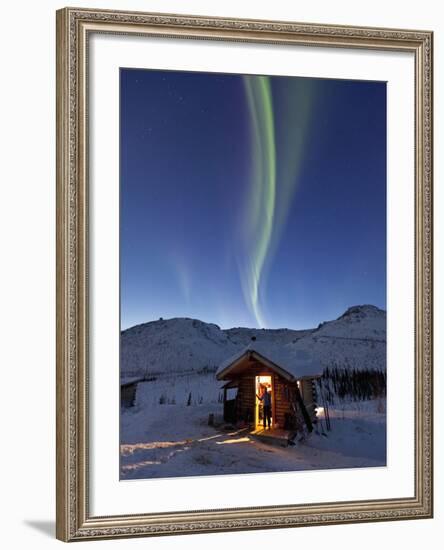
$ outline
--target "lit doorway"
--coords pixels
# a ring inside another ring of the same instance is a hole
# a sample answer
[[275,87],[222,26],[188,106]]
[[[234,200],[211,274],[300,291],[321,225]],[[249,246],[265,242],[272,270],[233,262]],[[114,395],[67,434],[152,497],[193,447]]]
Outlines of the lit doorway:
[[263,397],[265,393],[265,388],[270,395],[271,399],[270,416],[271,414],[270,425],[273,428],[273,420],[272,415],[274,400],[272,382],[272,377],[268,375],[255,376],[255,425],[256,429],[263,429],[264,425],[264,399],[259,399],[259,397]]

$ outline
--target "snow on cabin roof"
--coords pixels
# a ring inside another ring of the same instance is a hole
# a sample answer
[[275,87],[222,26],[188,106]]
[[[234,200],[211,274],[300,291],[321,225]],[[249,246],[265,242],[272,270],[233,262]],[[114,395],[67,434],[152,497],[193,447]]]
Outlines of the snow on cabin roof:
[[268,365],[278,371],[287,379],[292,380],[313,376],[313,377],[322,375],[322,368],[320,364],[312,359],[312,357],[304,350],[294,350],[291,345],[276,346],[253,342],[237,353],[221,363],[216,372],[216,377],[220,380],[225,379],[229,374],[249,352],[258,359],[270,364]]
[[124,386],[140,382],[145,380],[145,378],[141,376],[137,376],[127,377],[123,376],[120,380],[120,385],[123,386]]

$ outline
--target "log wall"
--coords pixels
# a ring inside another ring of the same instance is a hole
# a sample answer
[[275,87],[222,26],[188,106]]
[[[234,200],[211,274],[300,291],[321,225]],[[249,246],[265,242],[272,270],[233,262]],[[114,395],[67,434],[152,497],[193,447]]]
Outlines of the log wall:
[[289,384],[286,380],[275,374],[274,377],[275,410],[275,417],[274,419],[280,428],[284,428],[286,415],[293,414],[293,409],[291,404],[292,396],[292,392],[294,392],[295,384]]
[[272,401],[272,419],[274,427],[284,427],[286,414],[292,414],[291,399],[291,393],[294,389],[295,384],[289,384],[286,380],[258,362],[254,362],[248,370],[248,374],[245,373],[239,378],[237,414],[239,419],[249,422],[254,423],[255,419],[256,392],[255,383],[256,376],[261,376],[270,375],[272,379],[272,386],[273,390]]
[[[304,422],[300,405],[298,405],[295,393],[298,387],[296,382],[290,383],[270,369],[259,362],[253,361],[238,377],[238,389],[236,401],[236,418],[254,425],[255,419],[256,393],[255,380],[256,376],[271,376],[272,382],[272,417],[273,427],[285,428],[289,416],[292,417],[291,422],[297,429],[302,428]],[[312,421],[316,423],[316,401],[314,393],[312,380],[301,380],[299,390],[301,396],[308,414]]]

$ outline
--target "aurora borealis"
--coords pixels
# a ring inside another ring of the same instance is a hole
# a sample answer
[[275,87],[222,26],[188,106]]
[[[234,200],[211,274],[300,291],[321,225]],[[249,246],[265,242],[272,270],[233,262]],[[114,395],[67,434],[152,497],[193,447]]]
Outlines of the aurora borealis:
[[121,328],[163,317],[193,317],[228,328],[233,326],[306,328],[341,314],[350,305],[367,302],[385,308],[386,200],[386,92],[384,83],[299,78],[122,69],[121,74]]
[[244,229],[245,247],[240,264],[240,270],[246,302],[253,313],[258,326],[262,328],[266,328],[266,322],[261,311],[260,297],[261,285],[273,255],[273,250],[278,244],[281,229],[284,225],[298,180],[300,167],[310,109],[311,98],[314,93],[313,81],[305,79],[289,79],[285,87],[281,90],[280,105],[285,105],[285,122],[282,126],[284,135],[278,151],[276,145],[276,134],[278,129],[275,120],[271,78],[264,76],[247,76],[243,78],[250,115],[250,131],[251,155],[254,160],[250,178],[250,196],[247,207],[246,219],[247,223]]
[[274,125],[274,118],[271,87],[269,78],[264,76],[256,76],[251,78],[243,77],[251,119],[251,130],[252,156],[254,160],[250,186],[251,194],[247,217],[250,227],[246,233],[244,257],[246,261],[241,271],[243,275],[243,287],[246,300],[259,326],[263,327],[265,323],[261,311],[259,297],[261,278],[270,245],[275,215],[276,195],[276,151]]

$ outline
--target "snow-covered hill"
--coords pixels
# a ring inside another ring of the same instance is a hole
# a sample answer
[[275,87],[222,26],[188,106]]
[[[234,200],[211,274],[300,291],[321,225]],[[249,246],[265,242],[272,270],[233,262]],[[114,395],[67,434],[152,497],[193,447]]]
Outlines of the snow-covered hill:
[[195,371],[213,368],[226,357],[235,352],[238,348],[217,325],[205,323],[198,320],[186,318],[175,318],[167,320],[160,320],[136,326],[121,332],[121,377],[127,377],[141,375],[153,375],[161,373]]
[[299,348],[308,352],[325,367],[337,366],[341,368],[370,369],[386,370],[386,312],[374,306],[365,305],[351,307],[336,320],[323,323],[316,329],[294,344],[295,348]]
[[367,368],[386,369],[386,312],[370,305],[350,307],[339,319],[322,323],[318,328],[298,331],[287,329],[260,329],[238,328],[223,330],[216,325],[189,318],[177,318],[155,321],[136,326],[121,332],[121,379],[154,376],[160,374],[202,372],[215,370],[217,365],[250,343],[252,338],[271,347],[286,347],[290,353],[302,349],[307,351],[324,366],[335,366],[360,369]]
[[318,336],[353,338],[384,340],[386,339],[386,312],[372,305],[366,305],[362,306],[355,306],[351,307],[342,315],[336,320],[323,323],[313,332]]

